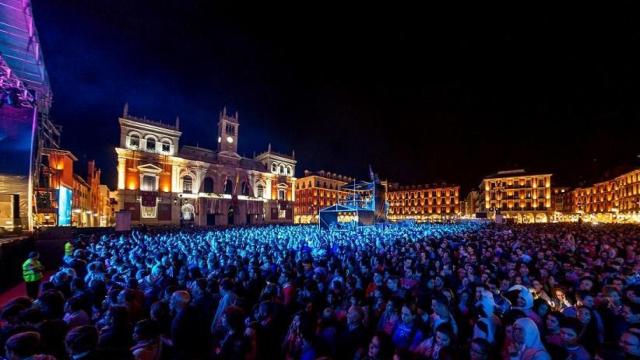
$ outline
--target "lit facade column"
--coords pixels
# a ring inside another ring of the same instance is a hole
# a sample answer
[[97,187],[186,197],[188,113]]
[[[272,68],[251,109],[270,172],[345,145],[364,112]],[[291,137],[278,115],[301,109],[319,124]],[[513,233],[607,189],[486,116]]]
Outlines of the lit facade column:
[[126,159],[123,157],[121,157],[119,155],[117,168],[118,176],[118,189],[121,190],[125,189],[126,164]]
[[292,187],[292,202],[295,202],[296,196],[295,198],[296,188],[296,179],[294,178],[291,179]]

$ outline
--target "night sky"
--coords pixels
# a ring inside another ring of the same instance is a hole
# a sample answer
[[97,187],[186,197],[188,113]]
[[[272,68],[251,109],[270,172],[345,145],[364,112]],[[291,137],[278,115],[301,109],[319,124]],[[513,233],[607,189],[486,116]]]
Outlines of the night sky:
[[379,8],[332,6],[309,8],[288,4],[229,2],[196,1],[72,0],[33,0],[34,14],[54,95],[53,120],[63,126],[62,145],[79,157],[82,172],[88,159],[95,159],[104,172],[103,181],[113,188],[116,182],[116,157],[113,149],[119,142],[118,116],[127,101],[132,115],[170,122],[181,116],[182,144],[215,148],[217,115],[223,106],[240,113],[240,152],[246,156],[265,150],[269,141],[277,152],[296,151],[298,177],[304,169],[323,169],[364,179],[370,163],[381,177],[407,184],[443,181],[462,185],[464,192],[478,185],[483,177],[498,170],[523,167],[535,171],[553,172],[555,184],[574,185],[597,178],[604,170],[637,163],[640,152],[640,32],[635,11],[597,8],[590,17],[556,10],[541,16],[524,12],[506,16],[500,10],[489,14],[416,8]]

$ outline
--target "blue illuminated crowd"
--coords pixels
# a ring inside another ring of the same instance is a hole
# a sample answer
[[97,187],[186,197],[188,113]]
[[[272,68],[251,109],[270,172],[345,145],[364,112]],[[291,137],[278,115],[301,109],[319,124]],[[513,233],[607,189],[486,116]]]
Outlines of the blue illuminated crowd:
[[640,359],[640,252],[640,227],[627,225],[538,224],[510,225],[469,222],[452,224],[394,224],[339,231],[322,231],[314,226],[281,226],[234,228],[223,230],[151,230],[75,240],[73,254],[64,257],[64,266],[42,285],[38,299],[20,298],[3,307],[0,316],[0,341],[5,358],[12,359],[364,359],[524,359]]

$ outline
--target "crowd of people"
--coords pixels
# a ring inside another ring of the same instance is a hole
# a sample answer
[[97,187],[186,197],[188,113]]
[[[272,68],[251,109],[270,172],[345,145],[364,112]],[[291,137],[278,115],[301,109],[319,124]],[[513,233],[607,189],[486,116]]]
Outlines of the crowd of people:
[[205,230],[150,230],[79,239],[65,249],[64,265],[41,286],[38,296],[19,298],[2,307],[0,314],[0,350],[6,359],[349,359],[524,359],[640,359],[640,253],[636,252],[640,238],[640,227],[631,225],[549,224],[512,225],[466,222],[454,224],[397,224],[366,227],[344,231],[323,231],[314,226],[275,226]]

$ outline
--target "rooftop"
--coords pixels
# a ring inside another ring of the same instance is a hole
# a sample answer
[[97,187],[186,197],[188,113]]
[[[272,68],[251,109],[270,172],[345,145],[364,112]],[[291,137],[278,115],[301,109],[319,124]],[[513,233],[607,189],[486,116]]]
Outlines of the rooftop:
[[459,185],[443,183],[434,183],[430,184],[421,184],[409,185],[389,184],[389,192],[396,191],[420,190],[431,189],[455,188],[459,187]]
[[164,123],[161,121],[157,121],[149,119],[145,117],[140,118],[126,113],[121,116],[122,119],[134,121],[163,128],[170,130],[176,131],[180,131],[179,128],[179,124],[172,125],[170,124]]
[[305,170],[304,173],[304,177],[313,176],[317,176],[329,179],[341,181],[346,182],[352,182],[356,179],[354,178],[322,170],[316,171]]
[[[203,148],[198,146],[187,146],[182,147],[178,155],[186,159],[193,160],[202,161],[212,163],[218,163],[218,153],[215,151],[207,148]],[[260,171],[266,171],[265,165],[258,161],[254,159],[244,157],[240,157],[240,166],[245,169],[255,170]]]
[[272,150],[271,145],[270,143],[269,143],[267,151],[262,152],[255,156],[256,160],[257,159],[271,155],[277,156],[283,158],[295,161],[295,151],[292,152],[292,154],[288,154],[277,152]]
[[497,173],[489,175],[484,177],[484,179],[506,178],[513,177],[534,176],[549,175],[553,174],[543,172],[539,173],[535,173],[529,172],[524,169],[514,169],[512,170],[508,170],[498,171]]

